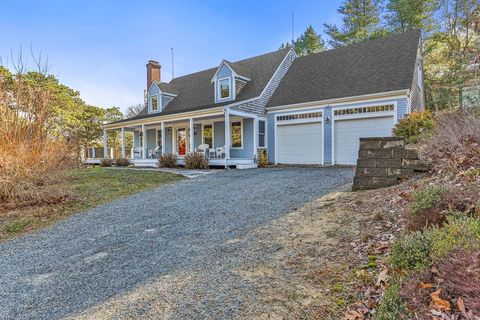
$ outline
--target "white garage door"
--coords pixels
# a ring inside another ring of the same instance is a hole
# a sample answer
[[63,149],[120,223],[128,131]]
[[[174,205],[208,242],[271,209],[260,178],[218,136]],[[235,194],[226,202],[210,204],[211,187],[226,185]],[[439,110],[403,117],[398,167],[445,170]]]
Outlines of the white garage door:
[[277,162],[285,164],[322,164],[322,126],[320,122],[315,122],[313,123],[293,124],[277,126],[277,130],[276,134],[277,138]]
[[371,118],[344,120],[335,120],[334,125],[334,143],[335,163],[338,164],[355,165],[358,157],[359,143],[359,138],[366,137],[382,137],[391,136],[391,132],[393,125],[393,119],[392,115],[387,117]]

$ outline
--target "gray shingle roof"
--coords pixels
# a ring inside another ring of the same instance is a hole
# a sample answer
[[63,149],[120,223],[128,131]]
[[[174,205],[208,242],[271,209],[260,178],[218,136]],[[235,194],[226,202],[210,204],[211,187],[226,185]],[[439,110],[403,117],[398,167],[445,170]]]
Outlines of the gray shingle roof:
[[412,31],[384,38],[372,40],[361,43],[297,58],[289,69],[266,107],[268,107],[354,96],[398,90],[411,88],[414,74],[417,50],[421,31]]
[[173,94],[177,95],[178,94],[178,90],[176,86],[174,84],[170,83],[160,82],[156,82],[157,86],[158,85],[162,92],[167,93]]
[[138,116],[116,122],[121,122],[163,115],[199,110],[218,107],[259,96],[268,83],[290,49],[287,48],[239,61],[235,62],[228,62],[231,67],[238,73],[251,79],[237,96],[235,100],[218,103],[214,103],[214,85],[211,80],[218,67],[211,68],[206,70],[175,78],[169,83],[161,83],[160,86],[165,88],[166,92],[178,94],[165,108],[161,113],[151,114],[145,114],[145,109]]

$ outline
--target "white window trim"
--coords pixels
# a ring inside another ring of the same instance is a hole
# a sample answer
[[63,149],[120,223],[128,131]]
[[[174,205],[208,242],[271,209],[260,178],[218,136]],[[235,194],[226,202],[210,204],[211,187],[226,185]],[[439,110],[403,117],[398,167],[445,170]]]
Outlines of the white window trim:
[[[219,101],[228,100],[232,98],[232,82],[231,77],[226,77],[222,78],[219,78],[217,81],[218,83],[216,87],[217,95],[217,101]],[[221,98],[221,93],[220,82],[224,80],[228,80],[229,84],[229,95],[230,96]]]
[[[230,123],[230,149],[236,150],[243,149],[244,145],[244,138],[243,127],[243,123],[244,119],[240,119],[238,120],[231,120]],[[233,138],[232,140],[233,135],[232,126],[233,128],[233,123],[238,123],[236,122],[240,122],[241,134],[241,147],[233,147]]]
[[[259,118],[258,123],[258,143],[258,148],[261,149],[266,149],[267,147],[267,121],[265,120],[260,120]],[[264,130],[263,134],[264,138],[264,146],[260,146],[260,134],[261,136],[260,129],[260,122],[264,122]]]
[[[149,102],[149,108],[150,112],[159,112],[160,110],[160,102],[159,98],[160,100],[159,94],[153,94],[155,95],[150,95]],[[157,98],[157,110],[153,110],[153,105],[152,101],[154,96],[158,97]]]
[[201,138],[202,144],[205,144],[204,135],[204,126],[209,125],[213,126],[212,127],[212,144],[211,148],[215,148],[215,136],[214,132],[215,132],[214,126],[214,122],[209,122],[203,123],[202,121],[201,128]]

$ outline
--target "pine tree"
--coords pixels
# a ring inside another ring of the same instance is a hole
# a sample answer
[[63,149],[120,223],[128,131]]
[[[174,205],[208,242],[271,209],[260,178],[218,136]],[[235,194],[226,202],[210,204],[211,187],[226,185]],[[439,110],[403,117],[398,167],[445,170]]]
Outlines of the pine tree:
[[301,36],[296,39],[292,44],[288,42],[282,43],[279,49],[282,50],[293,46],[296,54],[299,56],[303,56],[323,51],[327,49],[324,41],[321,36],[317,33],[311,25],[310,25]]
[[380,25],[381,0],[345,0],[338,10],[338,11],[343,17],[343,25],[341,28],[335,25],[329,24],[324,24],[325,31],[331,39],[328,43],[333,47],[338,47],[344,45],[361,42],[370,39],[383,36],[387,33]]
[[326,50],[325,43],[321,37],[314,29],[311,24],[300,37],[295,41],[294,45],[296,54],[300,56],[304,56]]
[[434,15],[439,6],[439,0],[389,0],[386,6],[387,14],[385,17],[389,31],[394,32],[403,32],[415,29],[422,29],[423,32],[429,32],[435,29],[436,23],[434,19]]

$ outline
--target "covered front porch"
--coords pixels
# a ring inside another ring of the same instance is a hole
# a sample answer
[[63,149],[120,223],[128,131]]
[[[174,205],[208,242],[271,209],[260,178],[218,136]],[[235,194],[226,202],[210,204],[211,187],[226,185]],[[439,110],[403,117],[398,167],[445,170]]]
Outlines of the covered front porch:
[[[107,134],[109,130],[121,130],[121,155],[125,158],[130,158],[135,167],[153,167],[158,166],[158,158],[165,154],[173,154],[178,157],[177,164],[184,165],[184,157],[188,154],[194,152],[201,152],[208,160],[210,166],[255,166],[259,145],[259,121],[262,121],[261,130],[265,130],[264,119],[252,114],[230,109],[223,109],[219,112],[208,112],[171,116],[167,115],[142,119],[142,121],[137,120],[132,123],[126,121],[104,126],[104,154],[108,156]],[[128,156],[125,148],[125,133],[129,131],[133,132],[133,147]],[[263,148],[265,136],[261,137]]]

